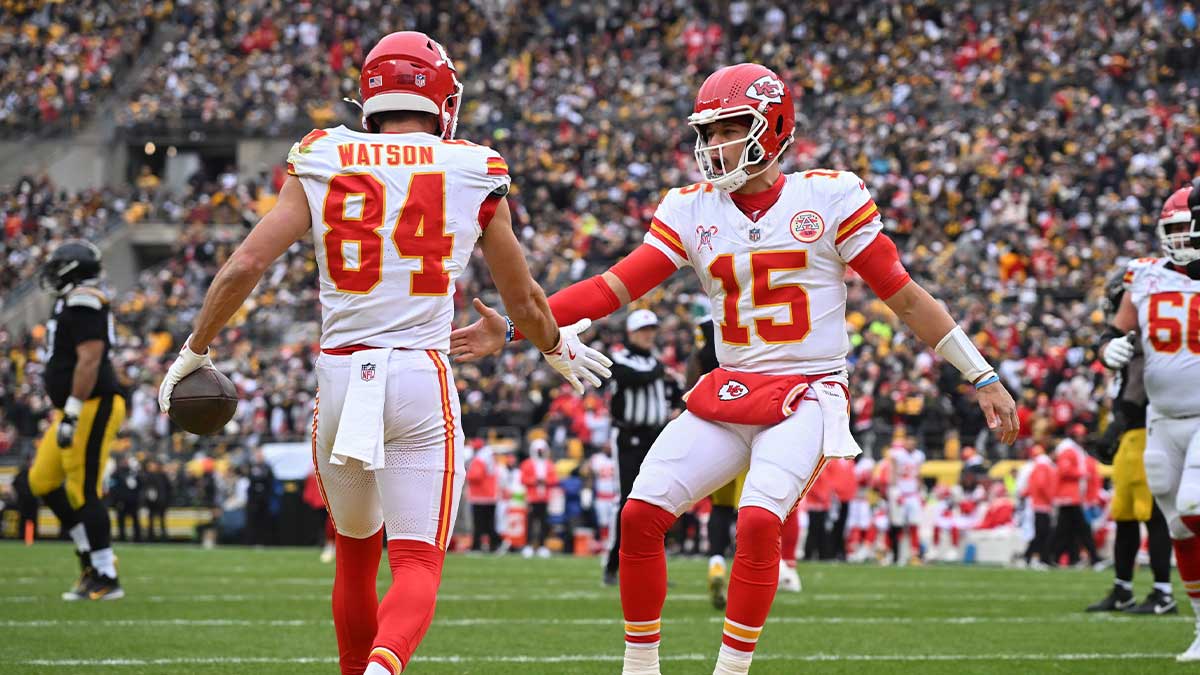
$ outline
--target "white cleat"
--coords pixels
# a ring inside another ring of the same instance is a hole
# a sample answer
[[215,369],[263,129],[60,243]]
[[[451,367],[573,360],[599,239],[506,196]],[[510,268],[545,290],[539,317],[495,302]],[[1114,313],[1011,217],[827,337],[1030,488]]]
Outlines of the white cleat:
[[784,591],[795,592],[800,592],[802,589],[801,581],[796,570],[781,560],[779,572],[779,589]]
[[1184,652],[1176,656],[1176,662],[1200,662],[1200,635],[1198,635],[1189,648]]
[[525,546],[521,552],[522,557],[526,559],[531,559],[534,554],[534,549],[530,546]]
[[326,544],[323,548],[322,552],[320,555],[320,562],[327,564],[333,562],[335,555],[335,548],[333,544]]
[[538,548],[537,553],[537,557],[544,559],[547,559],[551,557],[551,552],[547,547],[543,546]]

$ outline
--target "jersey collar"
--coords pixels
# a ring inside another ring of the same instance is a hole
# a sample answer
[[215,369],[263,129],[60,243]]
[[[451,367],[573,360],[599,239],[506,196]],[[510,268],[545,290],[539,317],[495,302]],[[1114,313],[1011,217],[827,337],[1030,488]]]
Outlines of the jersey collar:
[[781,171],[776,181],[768,189],[755,193],[748,194],[730,193],[730,197],[739,210],[752,222],[756,222],[778,201],[785,183],[785,176]]

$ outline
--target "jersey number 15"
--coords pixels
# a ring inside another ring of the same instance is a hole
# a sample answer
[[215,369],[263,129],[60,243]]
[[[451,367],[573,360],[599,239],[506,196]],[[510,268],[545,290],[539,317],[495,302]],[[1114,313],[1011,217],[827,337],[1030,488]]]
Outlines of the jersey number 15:
[[[772,284],[771,273],[806,269],[807,265],[807,252],[802,250],[792,251],[763,251],[750,253],[751,281],[751,299],[754,308],[785,306],[789,308],[791,321],[779,324],[772,318],[755,318],[753,328],[761,339],[768,344],[798,343],[804,340],[811,330],[808,295],[801,284]],[[750,344],[750,328],[742,324],[738,306],[742,287],[734,269],[734,255],[723,254],[716,257],[708,268],[711,275],[721,283],[724,293],[724,317],[720,325],[722,340],[729,344],[745,346]]]
[[[371,173],[339,174],[330,180],[322,215],[324,225],[328,228],[323,238],[329,274],[339,292],[368,294],[382,281],[384,240],[379,231],[383,226],[386,212],[386,190],[384,184]],[[415,173],[411,176],[406,197],[393,230],[391,239],[400,257],[420,259],[420,270],[411,272],[410,294],[416,296],[441,296],[449,293],[449,274],[445,272],[444,261],[452,256],[454,235],[446,233],[445,176],[439,173]],[[350,265],[344,254],[344,246],[347,242],[358,244],[358,264]],[[352,216],[347,210],[348,203],[359,202]]]

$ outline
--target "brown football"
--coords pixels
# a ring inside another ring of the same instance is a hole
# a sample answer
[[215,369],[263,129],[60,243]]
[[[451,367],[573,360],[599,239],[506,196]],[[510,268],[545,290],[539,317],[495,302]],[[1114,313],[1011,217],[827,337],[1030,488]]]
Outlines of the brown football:
[[206,435],[218,433],[234,415],[238,402],[237,389],[226,376],[212,367],[202,367],[186,376],[176,384],[171,394],[171,403],[168,413],[171,419],[184,430],[199,435]]

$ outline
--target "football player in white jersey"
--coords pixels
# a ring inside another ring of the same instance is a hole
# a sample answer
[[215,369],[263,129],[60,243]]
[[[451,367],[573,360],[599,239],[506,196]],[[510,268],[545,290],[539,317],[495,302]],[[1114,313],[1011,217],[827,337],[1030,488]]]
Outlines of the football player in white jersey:
[[[581,379],[597,386],[611,362],[578,341],[585,322],[559,329],[540,288],[530,275],[504,199],[510,181],[504,160],[493,150],[453,138],[463,89],[442,46],[421,32],[398,32],[384,37],[369,53],[360,73],[364,133],[340,127],[312,131],[288,155],[289,174],[275,207],[258,224],[215,277],[190,335],[160,388],[160,406],[167,410],[173,385],[194,369],[211,365],[207,348],[275,259],[300,238],[310,234],[315,245],[322,307],[321,355],[317,363],[319,395],[313,426],[313,455],[321,488],[337,531],[333,612],[343,674],[396,675],[405,668],[432,620],[445,551],[452,532],[464,475],[459,403],[448,359],[455,279],[463,272],[477,240],[514,325],[528,332],[549,363],[582,393]],[[385,522],[393,585],[379,604],[375,588]]]
[[[707,182],[669,191],[660,203],[643,245],[607,272],[559,291],[549,301],[556,317],[603,317],[637,298],[682,267],[691,267],[710,298],[718,331],[717,356],[721,366],[703,377],[687,396],[688,411],[671,422],[652,446],[622,517],[620,588],[626,627],[625,674],[659,673],[658,647],[667,576],[662,537],[680,513],[748,468],[739,508],[736,554],[729,585],[724,634],[714,673],[746,673],[777,588],[782,522],[820,471],[826,457],[853,457],[860,452],[850,433],[846,385],[845,274],[851,266],[917,335],[979,387],[979,401],[991,429],[1006,443],[1016,439],[1015,403],[973,343],[935,299],[909,278],[863,181],[850,172],[818,170],[783,175],[777,163],[794,138],[794,108],[789,89],[773,71],[754,63],[721,68],[702,84],[689,123],[698,133],[695,155]],[[451,355],[469,360],[501,348],[507,324],[502,317],[488,311],[480,321],[452,335]]]
[[1147,410],[1147,439],[1144,459],[1147,483],[1168,523],[1179,572],[1197,617],[1196,640],[1176,659],[1180,661],[1200,661],[1200,536],[1200,464],[1200,225],[1196,219],[1200,209],[1200,191],[1191,186],[1175,191],[1164,205],[1156,227],[1166,258],[1144,258],[1131,262],[1124,277],[1125,292],[1111,327],[1113,338],[1103,345],[1100,359],[1110,368],[1119,369],[1131,361],[1138,330],[1145,361],[1143,379],[1149,403]]

